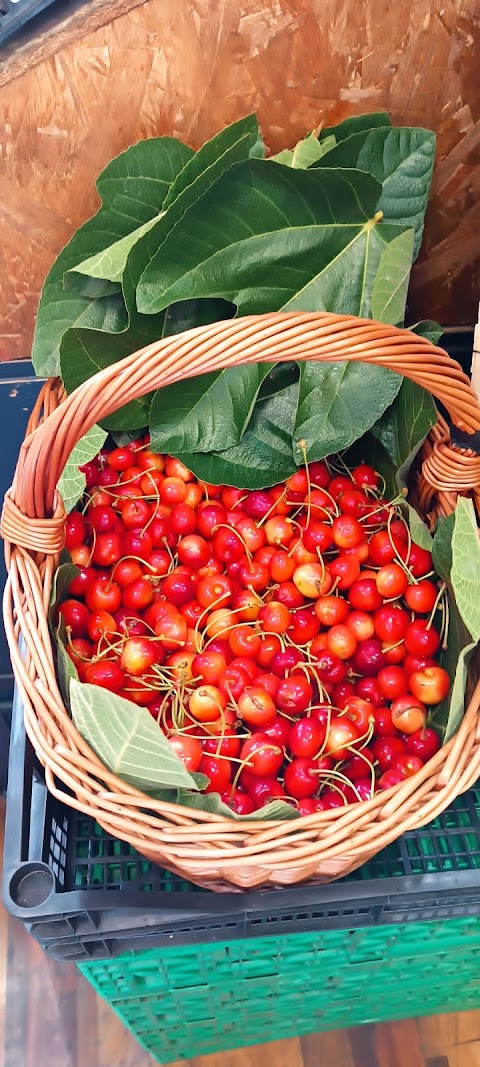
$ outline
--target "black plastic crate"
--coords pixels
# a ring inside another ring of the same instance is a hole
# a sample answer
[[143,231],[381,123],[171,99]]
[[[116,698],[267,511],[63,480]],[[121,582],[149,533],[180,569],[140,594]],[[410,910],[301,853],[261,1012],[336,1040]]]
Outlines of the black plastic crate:
[[21,31],[23,41],[27,24],[32,32],[38,30],[38,17],[48,9],[54,7],[66,13],[69,5],[63,0],[0,0],[0,50],[5,42]]
[[22,921],[33,938],[55,959],[78,961],[114,957],[126,951],[160,946],[192,944],[322,930],[345,929],[478,915],[480,908],[480,787],[464,795],[428,827],[405,835],[354,874],[330,885],[235,894],[216,894],[196,887],[144,859],[134,849],[103,831],[93,820],[58,802],[46,791],[41,770],[25,734],[20,700],[16,697],[13,709],[2,898],[8,911]]
[[[22,442],[29,417],[36,401],[43,380],[36,378],[30,361],[11,361],[0,364],[0,442],[2,454],[2,463],[0,467],[0,499],[2,499],[12,481],[19,449]],[[0,794],[5,791],[7,782],[8,750],[13,692],[13,679],[5,634],[0,626]],[[0,557],[0,586],[3,591],[6,575],[2,551]],[[1,0],[0,1],[0,40],[2,29]]]

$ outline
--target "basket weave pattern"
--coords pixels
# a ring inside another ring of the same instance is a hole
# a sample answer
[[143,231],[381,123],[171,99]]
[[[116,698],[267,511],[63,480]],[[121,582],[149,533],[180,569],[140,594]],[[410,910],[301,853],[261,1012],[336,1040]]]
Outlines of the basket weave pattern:
[[[384,366],[417,382],[442,401],[455,424],[469,433],[480,429],[480,409],[466,376],[444,351],[408,331],[367,320],[324,313],[278,313],[219,322],[159,341],[96,375],[67,398],[58,380],[46,384],[31,418],[11,489],[5,499],[2,522],[8,574],[4,600],[4,618],[15,677],[23,700],[27,732],[45,768],[48,789],[63,802],[95,818],[109,832],[130,843],[149,858],[199,884],[218,891],[236,891],[261,886],[282,886],[305,880],[327,882],[354,870],[403,832],[428,823],[474,783],[480,774],[480,685],[474,690],[458,733],[412,778],[368,801],[284,822],[239,821],[150,799],[109,772],[74,728],[59,691],[47,616],[52,580],[64,542],[65,512],[55,487],[71,450],[88,429],[127,402],[186,377],[247,362],[356,360]],[[459,493],[469,493],[479,504],[480,456],[450,447],[447,423],[441,418],[425,443],[414,495],[425,517],[450,513]]]

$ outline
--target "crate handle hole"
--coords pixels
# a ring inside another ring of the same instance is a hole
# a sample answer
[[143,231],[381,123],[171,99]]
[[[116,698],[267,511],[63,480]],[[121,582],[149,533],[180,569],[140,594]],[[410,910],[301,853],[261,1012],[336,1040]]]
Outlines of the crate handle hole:
[[34,908],[44,904],[55,889],[55,878],[53,872],[46,864],[39,862],[30,862],[22,865],[12,876],[9,887],[9,893],[12,901],[16,906],[26,909]]

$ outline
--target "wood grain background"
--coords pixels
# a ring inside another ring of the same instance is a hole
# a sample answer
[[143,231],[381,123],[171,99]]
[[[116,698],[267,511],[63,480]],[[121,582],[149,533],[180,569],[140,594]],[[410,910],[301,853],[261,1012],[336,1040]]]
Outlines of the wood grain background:
[[438,159],[422,257],[415,267],[410,310],[413,317],[436,317],[445,324],[474,322],[480,286],[480,197],[480,80],[477,73],[480,38],[479,0],[201,0],[148,0],[69,44],[67,34],[59,34],[55,52],[18,76],[10,59],[0,90],[0,121],[3,125],[0,149],[0,359],[20,358],[29,355],[35,311],[42,283],[55,256],[78,225],[98,207],[94,179],[110,158],[138,139],[161,133],[179,136],[196,147],[223,126],[251,110],[257,111],[267,145],[273,150],[292,143],[319,122],[332,123],[349,114],[388,108],[394,122],[430,126],[438,133]]

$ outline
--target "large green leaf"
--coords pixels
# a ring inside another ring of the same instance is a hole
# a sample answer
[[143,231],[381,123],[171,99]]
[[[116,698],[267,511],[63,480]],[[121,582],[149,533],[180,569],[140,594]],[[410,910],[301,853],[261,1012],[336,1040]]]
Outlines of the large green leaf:
[[278,800],[272,801],[248,816],[240,816],[233,812],[227,804],[223,803],[218,793],[192,793],[185,790],[178,790],[176,798],[176,802],[183,806],[192,807],[215,814],[220,814],[240,822],[253,820],[262,821],[293,819],[300,817],[299,811],[286,801]]
[[317,162],[329,151],[334,147],[337,142],[333,135],[324,139],[321,141],[312,133],[298,142],[293,150],[285,149],[275,156],[269,157],[271,161],[281,163],[290,167],[305,169]]
[[383,413],[397,395],[402,384],[402,377],[386,369],[357,362],[312,363],[301,363],[298,408],[294,432],[294,454],[298,463],[302,463],[302,451],[299,447],[299,440],[305,442],[308,457],[310,461],[318,460],[346,448],[365,433]]
[[415,231],[414,256],[418,255],[423,233],[423,223],[432,175],[435,151],[435,135],[430,131],[418,128],[405,128],[381,127],[351,134],[328,153],[320,162],[320,167],[357,167],[374,175],[382,184],[382,192],[378,202],[378,209],[383,211],[386,220],[408,226],[413,226]]
[[64,281],[64,288],[68,290],[75,289],[88,296],[88,283],[83,282],[75,276],[84,275],[89,279],[101,279],[114,283],[121,283],[123,273],[129,252],[136,242],[149,232],[156,223],[163,217],[165,212],[162,210],[142,225],[133,230],[125,236],[110,244],[101,252],[89,257],[68,271]]
[[[191,207],[158,249],[143,273],[137,289],[137,302],[140,311],[147,314],[158,312],[177,300],[216,296],[232,301],[242,313],[280,309],[334,257],[338,256],[370,223],[380,191],[379,184],[371,176],[354,171],[339,173],[316,170],[303,170],[271,165],[269,161],[249,160],[232,167],[199,202]],[[206,227],[205,218],[215,219],[215,225]]]
[[70,685],[70,697],[73,721],[79,732],[111,772],[147,794],[161,788],[184,788],[196,790],[197,784],[171,747],[160,728],[146,709],[100,687],[71,680]]
[[173,138],[153,138],[133,146],[112,161],[101,174],[97,182],[97,188],[103,204],[95,216],[80,228],[57,258],[48,275],[41,296],[37,317],[32,354],[35,369],[38,375],[54,375],[59,373],[59,347],[62,336],[68,328],[81,326],[113,333],[126,328],[127,320],[124,303],[120,292],[103,295],[105,290],[94,283],[91,297],[63,289],[64,275],[87,257],[101,252],[159,213],[171,182],[193,152],[188,147]]
[[423,548],[427,551],[431,552],[433,547],[433,538],[426,524],[412,505],[405,501],[401,508],[406,514],[412,540],[416,544]]
[[326,239],[324,247],[324,257],[320,260],[318,271],[311,276],[310,264],[306,265],[309,279],[283,306],[283,310],[301,310],[306,311],[333,310],[337,313],[357,314],[363,317],[371,317],[371,293],[388,243],[398,239],[399,226],[379,223],[374,218],[354,235],[348,244],[339,249],[334,232],[332,244]]
[[70,584],[74,578],[78,573],[78,567],[73,564],[68,552],[65,549],[61,557],[60,565],[55,572],[50,593],[49,616],[49,620],[52,625],[56,625],[56,616],[58,607],[67,596]]
[[[162,204],[162,212],[156,212],[155,216],[98,255],[88,258],[74,269],[91,277],[121,281],[128,255],[132,247],[164,217],[167,211],[179,199],[182,212],[197,199],[234,163],[248,157],[258,138],[258,125],[255,115],[250,115],[227,127],[190,156],[169,186]],[[173,225],[179,215],[178,209],[165,223],[165,233]]]
[[[62,379],[68,394],[99,371],[108,367],[141,348],[158,339],[162,332],[164,321],[164,315],[140,321],[135,325],[120,333],[106,334],[100,331],[81,329],[71,329],[66,332],[60,345],[61,371]],[[102,421],[103,428],[110,430],[130,430],[141,429],[147,425],[151,396],[132,401],[125,405],[117,412]]]
[[455,518],[452,537],[452,556],[451,579],[459,612],[474,641],[480,641],[480,546],[479,533],[473,504],[470,499],[459,498],[455,510]]
[[[255,114],[251,114],[226,127],[207,142],[198,150],[173,182],[165,199],[164,208],[168,209],[186,190],[190,190],[188,204],[195,202],[225,172],[235,163],[248,158],[257,142],[259,133],[258,123]],[[184,211],[187,203],[185,200],[183,209]]]
[[438,524],[436,528],[433,542],[432,553],[433,566],[438,575],[446,582],[450,581],[450,576],[452,565],[452,539],[455,520],[455,511],[448,516],[438,520]]
[[[468,669],[479,638],[478,620],[480,600],[479,560],[478,531],[472,529],[471,521],[473,509],[470,501],[459,500],[455,512],[438,523],[433,542],[432,555],[435,569],[446,585],[449,615],[448,640],[440,655],[440,662],[452,680],[452,690],[446,699],[431,712],[429,720],[443,735],[444,742],[449,740],[457,730],[463,717],[466,699],[466,689]],[[470,632],[468,622],[475,628]]]
[[98,426],[93,426],[81,439],[71,452],[61,476],[57,484],[57,488],[61,495],[67,512],[71,511],[84,493],[86,482],[85,476],[79,468],[94,458],[103,446],[107,436],[107,432]]
[[413,229],[408,229],[393,239],[383,250],[372,287],[371,296],[371,314],[373,318],[392,325],[403,324],[408,287],[413,256],[413,242],[414,234]]
[[331,135],[335,136],[337,143],[342,141],[351,136],[352,134],[370,130],[374,128],[391,126],[391,122],[387,112],[380,112],[362,115],[351,116],[335,126],[322,128],[319,135],[320,140],[328,139]]
[[437,419],[436,407],[430,394],[410,380],[405,378],[393,403],[372,427],[371,432],[384,448],[398,472],[399,486],[404,485],[412,462],[429,431]]
[[437,345],[443,333],[443,329],[436,321],[427,319],[428,320],[422,320],[409,327],[412,332],[429,340],[432,344]]
[[[68,330],[61,341],[61,374],[66,389],[69,393],[97,372],[108,367],[134,352],[166,336],[231,316],[233,308],[224,301],[204,300],[179,303],[158,316],[140,316],[136,311],[132,313],[130,327],[121,333],[109,335],[93,330]],[[118,412],[102,420],[102,426],[111,431],[116,430],[133,431],[147,426],[152,394],[124,405]]]
[[219,451],[238,444],[249,420],[262,382],[269,372],[270,364],[251,364],[197,376],[181,381],[157,391],[153,399],[150,411],[150,430],[152,446],[158,452],[182,453]]
[[60,691],[66,706],[70,711],[70,684],[72,680],[79,681],[77,669],[66,650],[66,630],[62,615],[60,617],[60,622],[55,634],[55,642],[57,665],[57,674]]
[[297,466],[292,449],[292,436],[298,402],[298,384],[294,384],[255,405],[252,417],[240,443],[226,451],[204,454],[176,454],[199,477],[213,484],[226,484],[251,489],[263,488],[284,480],[295,471]]

